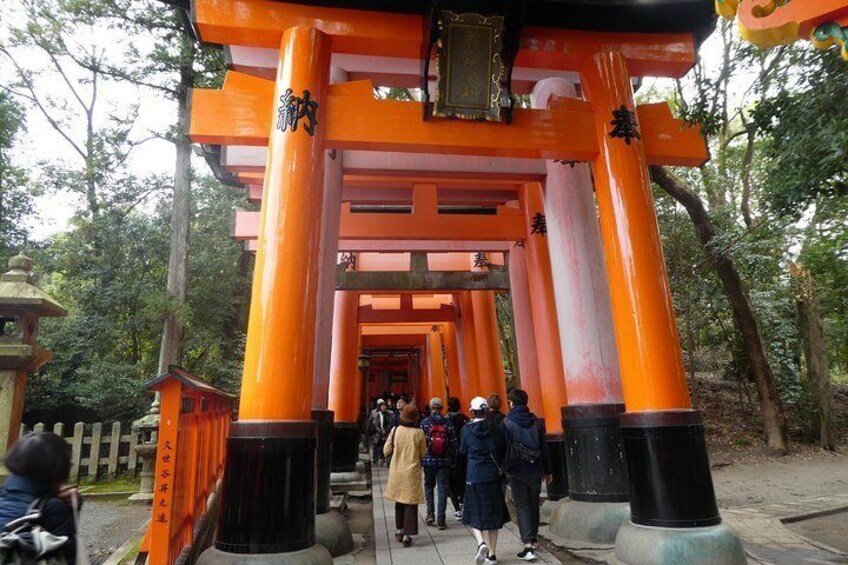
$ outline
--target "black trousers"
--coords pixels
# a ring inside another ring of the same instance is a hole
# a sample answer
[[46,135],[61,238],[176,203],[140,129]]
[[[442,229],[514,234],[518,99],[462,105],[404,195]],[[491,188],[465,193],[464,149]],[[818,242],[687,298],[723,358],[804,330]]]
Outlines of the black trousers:
[[509,478],[522,542],[526,544],[535,541],[538,536],[538,531],[540,519],[540,498],[542,474],[538,473],[530,473],[510,474]]
[[396,528],[399,532],[402,530],[404,535],[408,535],[410,536],[418,534],[418,516],[417,505],[410,505],[396,502],[395,507]]

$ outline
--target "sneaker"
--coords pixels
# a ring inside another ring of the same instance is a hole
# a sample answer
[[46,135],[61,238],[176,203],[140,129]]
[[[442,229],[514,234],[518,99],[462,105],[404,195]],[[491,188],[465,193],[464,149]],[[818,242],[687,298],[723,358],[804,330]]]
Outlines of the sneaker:
[[532,561],[536,559],[536,556],[533,548],[524,548],[521,552],[517,554],[517,558],[521,560],[528,561]]
[[438,530],[446,530],[447,528],[447,527],[446,523],[443,522],[438,524]]
[[488,552],[488,548],[485,542],[481,542],[477,550],[475,558],[475,563],[478,565],[482,565],[487,558]]
[[484,565],[498,565],[498,561],[496,555],[489,555],[485,558],[484,563]]
[[463,514],[461,510],[459,510],[453,513],[453,515],[455,520],[460,521],[462,520],[463,516]]
[[427,515],[425,519],[425,523],[429,526],[433,526],[435,523],[435,516],[433,515]]
[[396,539],[396,541],[400,543],[401,542],[403,541],[403,532],[402,530],[398,530],[395,535]]
[[412,545],[412,540],[410,536],[408,535],[404,535],[402,539],[402,544],[404,547],[408,547]]

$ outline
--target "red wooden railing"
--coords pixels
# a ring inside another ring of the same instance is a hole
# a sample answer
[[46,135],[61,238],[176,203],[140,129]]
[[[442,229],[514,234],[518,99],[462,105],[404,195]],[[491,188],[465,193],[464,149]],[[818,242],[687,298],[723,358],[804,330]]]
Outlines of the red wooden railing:
[[191,548],[196,527],[208,509],[207,504],[223,473],[226,439],[229,425],[232,420],[234,397],[201,381],[179,367],[171,365],[167,373],[149,382],[146,388],[161,392],[161,406],[156,458],[155,484],[151,522],[141,548],[142,553],[146,552],[148,565],[172,565]]

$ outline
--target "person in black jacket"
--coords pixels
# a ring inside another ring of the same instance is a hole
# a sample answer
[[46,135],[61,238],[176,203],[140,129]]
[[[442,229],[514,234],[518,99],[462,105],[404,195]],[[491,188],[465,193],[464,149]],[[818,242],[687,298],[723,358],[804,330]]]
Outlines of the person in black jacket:
[[541,482],[550,483],[552,465],[543,427],[536,417],[528,408],[528,394],[520,389],[513,389],[508,394],[509,412],[501,425],[507,444],[506,457],[504,465],[512,491],[520,533],[524,548],[516,557],[526,561],[532,561],[537,558],[535,553],[540,519],[540,502]]
[[76,528],[70,500],[78,500],[74,488],[62,490],[62,485],[70,476],[71,460],[70,447],[64,439],[52,432],[38,432],[26,435],[13,445],[6,455],[4,463],[11,473],[0,491],[0,529],[4,528],[8,523],[25,515],[33,502],[39,499],[43,500],[40,524],[47,531],[57,536],[67,536],[68,540],[62,549],[69,565],[74,565],[76,561]]
[[[457,457],[450,471],[449,485],[450,497],[455,510],[454,514],[454,518],[458,520],[462,520],[462,507],[465,487],[466,465],[465,460],[461,457]],[[461,411],[461,404],[459,398],[455,397],[449,397],[447,403],[448,410],[447,417],[453,425],[456,435],[458,444],[461,439],[461,432],[463,427],[470,420]]]

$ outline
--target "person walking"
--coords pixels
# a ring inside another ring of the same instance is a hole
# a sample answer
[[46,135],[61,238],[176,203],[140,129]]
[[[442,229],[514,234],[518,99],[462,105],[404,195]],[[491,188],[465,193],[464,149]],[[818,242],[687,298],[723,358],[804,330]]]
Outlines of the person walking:
[[392,412],[391,425],[391,429],[400,425],[400,415],[404,407],[407,403],[406,397],[401,396],[397,398],[396,406],[396,410]]
[[421,461],[426,456],[427,450],[424,431],[418,427],[419,413],[414,404],[406,404],[400,414],[400,425],[392,430],[383,449],[384,455],[391,458],[388,483],[383,497],[395,502],[396,540],[406,548],[412,544],[412,536],[418,535],[418,505],[425,502],[422,482]]
[[488,415],[488,403],[481,397],[475,397],[471,402],[470,410],[473,418],[463,429],[460,446],[460,456],[467,458],[467,467],[463,515],[463,523],[471,528],[478,545],[475,560],[478,565],[497,565],[496,549],[499,531],[510,519],[504,496],[502,471],[498,462],[502,461],[505,451],[505,442],[501,429],[494,426]]
[[[443,401],[439,398],[435,397],[430,400],[429,404],[431,415],[422,421],[421,427],[424,432],[427,446],[427,453],[423,461],[425,493],[427,508],[426,525],[431,526],[436,523],[439,530],[446,530],[446,509],[449,486],[450,470],[457,454],[457,440],[453,425],[449,419],[442,415],[443,409]],[[434,506],[434,490],[438,491],[438,503]]]
[[[450,469],[449,482],[449,495],[455,511],[454,518],[458,520],[462,520],[462,511],[463,497],[465,488],[466,468],[465,459],[461,457],[455,457],[453,464]],[[468,421],[468,417],[461,412],[461,405],[460,400],[456,397],[449,397],[447,403],[447,407],[448,411],[446,416],[452,423],[458,444],[461,440],[461,433],[463,428]]]
[[385,458],[383,448],[389,431],[391,426],[391,414],[387,411],[387,406],[384,400],[378,398],[376,410],[377,411],[373,412],[368,424],[368,431],[372,444],[372,465],[385,465]]
[[490,417],[494,426],[500,428],[505,416],[501,409],[502,409],[502,400],[499,394],[495,393],[491,393],[486,400],[489,407],[489,411]]
[[0,537],[4,537],[15,529],[14,523],[21,525],[20,519],[34,512],[39,514],[37,522],[43,529],[59,538],[52,540],[56,547],[43,558],[63,558],[63,562],[73,565],[86,556],[85,548],[81,543],[78,548],[75,512],[80,509],[79,494],[76,487],[62,488],[63,483],[68,480],[71,468],[71,448],[63,438],[51,432],[35,432],[27,435],[18,440],[6,454],[4,462],[10,474],[0,490],[0,531]]
[[552,479],[551,471],[552,467],[542,424],[528,408],[528,394],[520,389],[512,389],[507,398],[510,410],[502,424],[502,430],[506,439],[507,447],[504,468],[508,476],[516,511],[519,529],[524,548],[516,557],[526,561],[535,561],[540,514],[540,497],[542,480],[549,484]]

